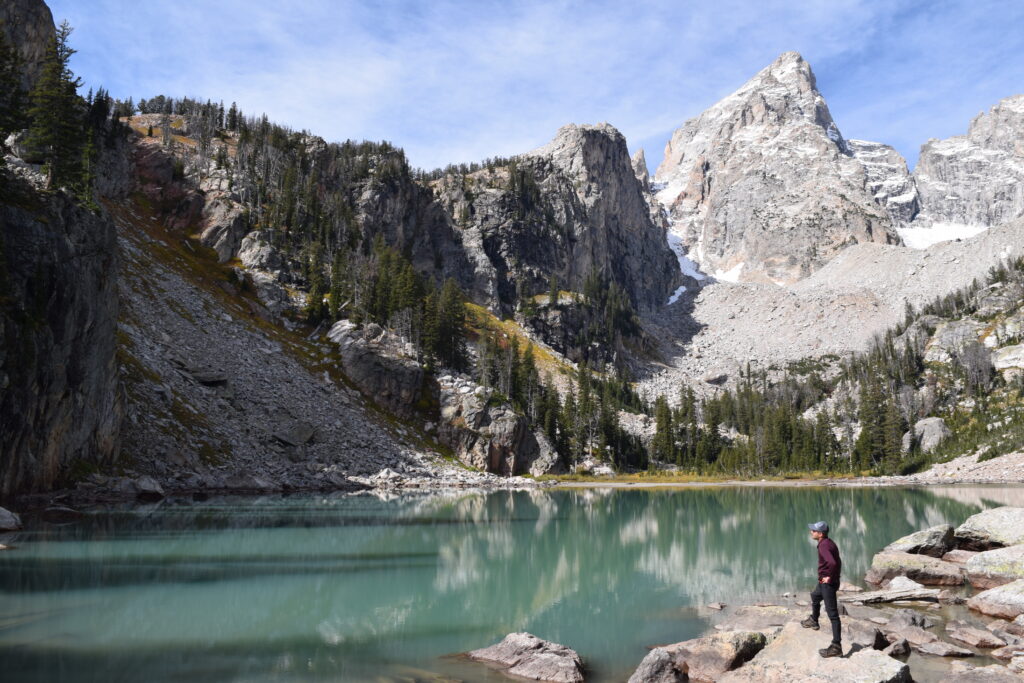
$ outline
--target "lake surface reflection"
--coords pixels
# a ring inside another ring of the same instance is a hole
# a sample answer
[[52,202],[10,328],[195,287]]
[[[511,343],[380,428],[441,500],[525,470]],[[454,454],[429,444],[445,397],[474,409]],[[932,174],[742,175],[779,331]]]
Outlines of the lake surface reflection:
[[828,519],[844,559],[844,578],[859,581],[875,551],[900,535],[941,522],[957,523],[983,508],[1024,499],[1024,488],[956,489],[719,487],[686,489],[587,489],[523,492],[425,494],[382,499],[372,495],[237,498],[96,510],[74,524],[59,526],[29,519],[27,530],[0,538],[17,549],[0,553],[0,654],[4,681],[264,681],[375,680],[378,676],[430,680],[430,671],[468,680],[503,680],[496,674],[445,655],[491,644],[512,631],[525,630],[575,648],[587,662],[593,680],[624,680],[652,645],[695,637],[708,628],[711,616],[695,607],[714,601],[740,603],[812,588],[816,557],[804,523]]

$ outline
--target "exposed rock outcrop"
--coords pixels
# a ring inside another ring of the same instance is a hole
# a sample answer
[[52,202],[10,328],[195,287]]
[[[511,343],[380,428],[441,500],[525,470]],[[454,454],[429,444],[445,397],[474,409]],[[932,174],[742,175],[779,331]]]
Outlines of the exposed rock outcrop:
[[416,405],[423,393],[425,373],[406,344],[397,336],[373,323],[361,328],[346,319],[333,325],[328,334],[328,338],[339,346],[343,370],[365,396],[381,406],[403,417],[412,417],[416,412]]
[[[905,452],[909,451],[914,440],[916,440],[922,452],[929,453],[934,450],[953,434],[941,417],[931,417],[918,420],[914,425],[913,430],[904,434],[902,441],[902,450]],[[950,543],[944,552],[948,551],[954,546]],[[950,540],[952,540],[952,529],[950,528]],[[929,551],[923,554],[934,554]],[[924,552],[922,551],[906,551],[910,552]],[[941,558],[941,555],[933,555]]]
[[20,197],[0,202],[0,333],[3,338],[0,352],[0,498],[18,491],[45,489],[59,483],[72,467],[88,468],[112,462],[117,454],[122,407],[115,356],[118,252],[113,224],[103,215],[84,210],[62,193],[43,196],[5,176],[0,181]]
[[433,184],[443,204],[455,222],[473,270],[476,295],[488,301],[491,307],[510,314],[517,299],[548,291],[552,275],[566,289],[581,291],[586,277],[593,272],[618,283],[640,309],[662,305],[682,277],[662,230],[653,223],[641,184],[633,170],[624,137],[609,124],[564,126],[549,144],[514,159],[508,166],[488,168],[463,176],[446,176]]
[[765,647],[767,640],[765,634],[758,631],[725,631],[663,647],[665,651],[674,657],[676,661],[685,663],[690,680],[710,683],[717,680],[719,676],[727,671],[734,670],[750,660]]
[[674,132],[655,177],[663,187],[657,197],[669,209],[674,227],[706,272],[718,272],[731,279],[790,283],[811,273],[844,247],[857,242],[899,243],[883,199],[874,199],[880,180],[852,155],[816,85],[810,66],[796,52],[785,53],[732,94]]
[[920,224],[945,223],[991,226],[1024,216],[1024,130],[1024,94],[1003,99],[986,113],[981,113],[971,121],[966,135],[940,140],[933,139],[924,144],[914,174],[923,213],[917,220]]
[[55,28],[51,11],[43,0],[5,0],[0,6],[0,29],[8,45],[13,45],[22,63],[22,86],[26,92],[30,91],[41,74],[46,52],[55,35]]
[[503,476],[516,476],[524,474],[540,475],[565,472],[563,463],[545,437],[532,431],[526,418],[515,411],[512,405],[504,401],[494,401],[492,390],[455,377],[444,376],[439,379],[440,391],[440,421],[438,427],[439,438],[454,450],[459,460],[478,469]]
[[779,635],[752,660],[737,670],[726,673],[716,680],[722,683],[736,683],[748,681],[762,683],[788,683],[795,680],[811,680],[823,682],[896,683],[910,683],[911,677],[908,665],[875,649],[862,649],[848,656],[822,660],[817,650],[823,646],[822,637],[817,633],[803,628],[797,623],[791,622],[784,627]]
[[4,508],[0,507],[0,531],[14,531],[21,528],[20,516]]
[[850,139],[846,141],[849,151],[864,167],[867,179],[867,189],[877,203],[886,209],[894,225],[902,225],[911,222],[919,211],[919,203],[917,191],[913,178],[909,173],[905,159],[893,147],[881,143]]

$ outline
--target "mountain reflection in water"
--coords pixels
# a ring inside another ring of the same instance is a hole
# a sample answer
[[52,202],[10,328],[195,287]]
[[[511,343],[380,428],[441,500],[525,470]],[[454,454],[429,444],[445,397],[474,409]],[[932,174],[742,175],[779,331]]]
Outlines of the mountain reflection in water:
[[739,603],[812,588],[816,557],[804,524],[828,519],[843,556],[846,579],[860,580],[874,552],[898,536],[942,522],[958,523],[978,510],[1024,495],[1021,489],[972,487],[969,496],[919,489],[770,487],[714,487],[685,489],[582,489],[520,492],[237,498],[96,510],[74,525],[56,526],[30,520],[26,531],[0,539],[17,549],[0,554],[0,647],[5,681],[230,680],[357,680],[396,675],[426,680],[433,671],[470,680],[499,680],[496,674],[445,655],[487,645],[513,631],[526,630],[576,649],[588,664],[592,680],[624,680],[652,645],[694,637],[709,627],[712,616],[693,608],[714,601]]

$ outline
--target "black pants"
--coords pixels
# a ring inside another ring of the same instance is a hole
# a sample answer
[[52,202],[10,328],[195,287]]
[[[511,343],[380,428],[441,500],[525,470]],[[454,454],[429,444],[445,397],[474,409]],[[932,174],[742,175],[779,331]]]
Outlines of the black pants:
[[837,602],[836,587],[829,583],[823,583],[819,582],[814,590],[811,594],[812,609],[811,618],[816,621],[818,620],[822,601],[824,601],[826,612],[830,620],[832,629],[832,642],[836,644],[841,644],[841,626]]

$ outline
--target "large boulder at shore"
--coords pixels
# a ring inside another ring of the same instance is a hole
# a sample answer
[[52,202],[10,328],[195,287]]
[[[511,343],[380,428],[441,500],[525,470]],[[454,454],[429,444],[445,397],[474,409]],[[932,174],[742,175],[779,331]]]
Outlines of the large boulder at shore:
[[4,508],[0,507],[0,531],[14,531],[21,528],[21,521],[18,515]]
[[901,552],[883,551],[874,556],[871,567],[865,577],[866,582],[878,585],[897,576],[905,576],[919,583],[927,585],[961,585],[965,582],[961,566],[931,556]]
[[1024,507],[1000,507],[983,511],[970,517],[956,529],[955,536],[958,547],[969,550],[985,550],[1019,544],[1024,544]]
[[751,659],[766,646],[767,639],[765,634],[759,631],[726,631],[662,647],[665,651],[674,656],[677,661],[685,661],[690,680],[714,682],[723,673],[737,668]]
[[984,614],[1010,620],[1015,619],[1024,613],[1024,579],[1019,579],[1010,583],[986,590],[971,597],[967,602],[968,607]]
[[647,654],[629,679],[627,683],[685,683],[689,680],[687,674],[685,665],[680,665],[677,660],[664,649],[656,647]]
[[986,589],[1005,584],[1018,579],[1024,579],[1024,543],[1003,548],[980,552],[973,556],[965,565],[968,578],[974,587],[980,589]]
[[905,536],[886,546],[885,551],[927,555],[932,557],[941,558],[955,547],[953,526],[947,524],[943,524]]
[[786,625],[775,639],[752,660],[738,669],[724,674],[717,679],[721,683],[789,683],[793,681],[816,681],[823,683],[910,683],[911,679],[908,665],[875,649],[862,649],[848,656],[824,659],[819,654],[818,650],[828,645],[828,636],[820,632],[802,628],[796,621]]
[[534,680],[562,683],[574,683],[583,681],[583,666],[578,654],[570,648],[541,639],[529,633],[520,632],[507,635],[502,641],[489,647],[472,651],[466,654],[469,658],[505,667],[509,675]]

